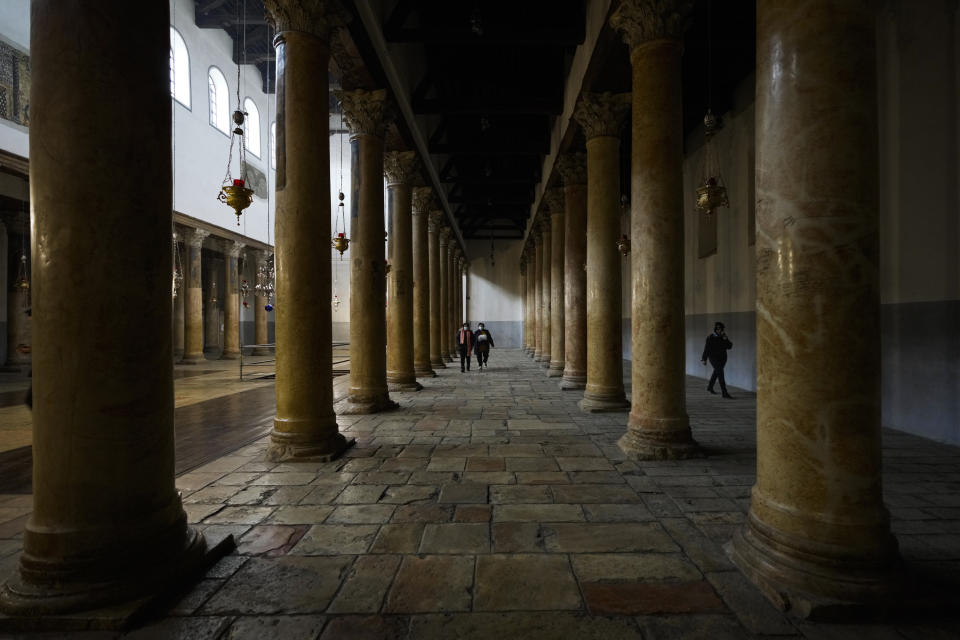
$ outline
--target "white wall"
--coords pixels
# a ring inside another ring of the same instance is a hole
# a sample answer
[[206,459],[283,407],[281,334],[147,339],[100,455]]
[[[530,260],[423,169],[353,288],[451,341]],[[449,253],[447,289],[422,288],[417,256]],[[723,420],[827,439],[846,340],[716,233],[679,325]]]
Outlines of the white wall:
[[[29,24],[30,0],[0,0],[0,39],[25,52],[29,51]],[[29,157],[29,146],[27,128],[4,119],[0,119],[0,149],[13,153],[22,157]]]
[[482,321],[492,332],[497,348],[516,348],[522,346],[522,319],[521,276],[519,268],[519,260],[523,245],[521,240],[494,240],[494,266],[490,265],[490,239],[467,240],[467,256],[470,265],[466,290],[469,297],[467,301],[467,318],[475,328],[477,322]]

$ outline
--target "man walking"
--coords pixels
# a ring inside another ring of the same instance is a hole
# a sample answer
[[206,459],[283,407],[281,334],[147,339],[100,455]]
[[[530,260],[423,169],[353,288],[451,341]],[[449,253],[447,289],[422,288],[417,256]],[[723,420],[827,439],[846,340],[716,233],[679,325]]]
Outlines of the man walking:
[[461,363],[461,371],[470,370],[470,359],[474,342],[473,341],[473,334],[470,329],[469,322],[465,322],[457,335],[457,342]]
[[481,321],[478,326],[478,330],[474,334],[474,341],[477,360],[481,370],[486,366],[489,355],[490,348],[494,347],[492,335],[489,331],[485,329],[484,325]]
[[711,394],[715,394],[714,385],[718,380],[723,398],[733,398],[728,392],[725,383],[724,368],[727,361],[727,350],[732,349],[732,343],[725,334],[725,325],[721,322],[716,322],[713,333],[707,337],[701,360],[704,365],[709,361],[713,368],[713,372],[708,384],[707,389]]

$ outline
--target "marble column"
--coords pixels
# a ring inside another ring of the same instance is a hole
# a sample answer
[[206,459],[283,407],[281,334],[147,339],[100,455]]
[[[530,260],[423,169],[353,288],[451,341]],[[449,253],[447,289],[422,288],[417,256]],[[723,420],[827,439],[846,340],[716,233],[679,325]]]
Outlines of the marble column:
[[185,292],[184,305],[185,326],[184,351],[182,364],[198,364],[204,360],[204,338],[202,284],[202,245],[209,232],[201,229],[194,229],[186,239],[185,262],[186,271],[183,288]]
[[451,242],[448,248],[448,271],[449,275],[448,288],[449,295],[447,312],[448,316],[448,352],[453,362],[455,354],[458,358],[455,335],[456,330],[462,320],[457,317],[456,308],[457,276],[457,254],[458,250],[453,237],[453,231],[451,228]]
[[[267,19],[277,32],[274,42],[277,58],[277,100],[275,257],[276,416],[266,457],[270,460],[332,460],[354,442],[340,434],[333,409],[332,368],[332,313],[325,301],[331,299],[331,265],[326,248],[330,225],[328,214],[318,215],[318,203],[330,203],[328,96],[329,33],[340,21],[335,2],[292,0],[265,0]],[[258,314],[263,306],[258,299]]]
[[625,396],[623,378],[621,322],[621,256],[616,247],[620,232],[619,135],[620,125],[630,108],[630,94],[585,94],[579,99],[574,116],[584,130],[587,149],[587,259],[586,289],[587,297],[587,380],[580,408],[586,412],[623,411],[630,406]]
[[384,155],[384,172],[387,180],[389,229],[388,234],[391,262],[390,286],[387,293],[390,312],[388,320],[387,382],[390,391],[417,391],[423,388],[416,380],[414,361],[414,301],[412,193],[412,182],[419,170],[415,151],[398,152],[392,151]]
[[628,457],[636,459],[677,459],[702,455],[691,433],[686,407],[684,284],[684,255],[682,73],[683,31],[691,5],[684,0],[659,0],[660,12],[650,13],[648,0],[625,0],[611,18],[611,25],[620,32],[629,48],[632,66],[631,225],[632,335],[632,399],[627,431],[618,444]]
[[[181,271],[180,275],[182,279],[179,288],[176,292],[173,301],[173,342],[174,362],[178,363],[182,361],[184,354],[184,347],[185,331],[184,301],[186,294],[186,282],[182,264],[178,265]],[[176,253],[182,256],[184,251],[179,239],[179,235],[175,232],[173,235],[173,242]]]
[[412,252],[413,276],[413,330],[414,368],[416,377],[433,377],[437,375],[431,367],[430,350],[430,290],[429,237],[428,233],[429,215],[433,198],[431,187],[414,187],[412,195],[412,221],[413,225]]
[[550,188],[544,194],[550,215],[551,227],[551,282],[550,295],[551,299],[550,334],[551,339],[549,368],[547,373],[548,377],[562,377],[565,365],[564,286],[564,253],[565,249],[564,218],[564,201],[562,188]]
[[769,596],[799,615],[814,616],[847,604],[887,607],[886,597],[901,577],[896,575],[897,547],[882,496],[877,167],[878,160],[875,7],[865,0],[808,1],[792,3],[759,3],[757,19],[756,189],[757,197],[757,474],[747,524],[735,535],[731,546],[733,562]]
[[542,288],[543,270],[543,249],[542,228],[538,221],[534,221],[534,229],[535,273],[533,274],[534,286],[534,330],[532,359],[536,362],[542,360],[543,348],[541,327],[544,321],[543,312],[543,292]]
[[439,336],[440,342],[439,346],[441,359],[447,363],[454,361],[450,354],[449,341],[450,325],[449,304],[450,300],[449,287],[450,274],[449,269],[449,258],[448,251],[451,233],[449,227],[445,226],[441,229],[439,236],[439,251],[438,255],[439,273],[439,323],[440,331]]
[[[204,355],[209,360],[219,360],[220,338],[220,321],[221,287],[219,283],[219,277],[223,270],[223,262],[221,258],[215,256],[203,262],[207,272],[208,286],[206,292],[207,298],[204,307]],[[213,241],[214,246],[220,245],[218,241]]]
[[564,307],[564,369],[560,388],[567,390],[585,389],[587,375],[586,270],[587,217],[586,154],[574,152],[562,155],[558,161],[558,167],[564,186]]
[[240,352],[239,289],[239,256],[246,244],[234,241],[228,246],[226,262],[226,284],[224,294],[224,344],[223,359],[239,359]]
[[527,292],[528,281],[527,278],[527,259],[526,250],[524,249],[521,254],[519,262],[521,281],[521,285],[520,290],[521,294],[521,319],[522,341],[522,351],[526,353],[528,349],[528,336],[529,328],[528,315]]
[[[174,481],[174,395],[172,369],[171,228],[172,175],[169,82],[169,6],[165,3],[67,3],[33,0],[31,22],[31,72],[30,180],[33,256],[52,256],[32,264],[33,356],[33,502],[24,532],[19,567],[0,589],[0,612],[34,617],[65,614],[121,603],[167,588],[198,571],[207,549],[203,535],[189,526]],[[75,302],[77,282],[84,284],[85,303]],[[144,177],[149,176],[150,196],[144,198]],[[99,69],[95,82],[90,82],[90,69]]]
[[395,408],[399,405],[389,398],[386,370],[386,349],[387,333],[385,307],[386,303],[385,260],[384,256],[383,143],[387,119],[386,90],[334,91],[342,104],[344,121],[350,132],[352,196],[350,218],[351,243],[350,340],[350,384],[347,398],[337,405],[337,412],[341,414],[370,414]]
[[430,345],[430,361],[432,369],[446,368],[441,345],[443,327],[442,318],[441,293],[442,289],[441,276],[441,258],[440,237],[441,225],[444,215],[441,210],[435,210],[430,213],[428,226],[430,311],[429,315]]
[[[268,319],[266,307],[268,300],[266,296],[254,294],[254,343],[257,345],[265,345],[269,343],[268,330]],[[267,251],[256,251],[255,256],[254,291],[256,292],[255,286],[259,279],[259,274],[261,269],[267,266],[270,255]],[[260,356],[265,355],[273,355],[269,348],[261,346],[253,349],[251,354]]]
[[526,327],[524,332],[526,345],[524,350],[527,356],[531,356],[535,353],[536,317],[535,285],[536,277],[536,251],[533,238],[533,231],[527,239],[525,251],[526,259],[527,285],[525,293],[526,301],[526,310],[525,314],[526,322]]
[[543,368],[548,368],[550,364],[552,343],[552,293],[551,289],[552,273],[552,239],[549,211],[542,211],[540,225],[541,230],[542,256],[540,287],[541,293],[541,313],[542,321],[539,325],[541,350],[538,360]]

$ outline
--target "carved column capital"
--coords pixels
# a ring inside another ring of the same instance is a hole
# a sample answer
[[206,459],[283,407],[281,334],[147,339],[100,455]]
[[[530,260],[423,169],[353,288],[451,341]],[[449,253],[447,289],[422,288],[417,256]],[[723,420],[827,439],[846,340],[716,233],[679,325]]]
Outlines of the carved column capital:
[[412,208],[414,213],[429,214],[434,207],[433,187],[421,186],[413,187],[412,194]]
[[623,0],[610,19],[610,24],[621,36],[630,49],[650,41],[667,39],[680,41],[688,25],[693,6],[693,0]]
[[542,237],[543,233],[549,233],[551,229],[550,219],[549,215],[541,215],[537,223],[538,236]]
[[450,240],[452,235],[451,229],[447,226],[442,226],[439,230],[439,241],[441,248],[448,246]]
[[430,211],[428,222],[428,231],[432,233],[438,232],[444,215],[442,210],[435,210]]
[[586,154],[582,152],[569,152],[561,155],[557,161],[557,169],[562,179],[564,186],[575,185],[585,185],[587,181]]
[[385,88],[372,91],[360,90],[347,91],[343,90],[335,90],[334,94],[342,105],[344,123],[350,131],[352,136],[369,135],[384,138],[386,126],[390,119],[390,111],[387,101],[387,94]]
[[543,196],[543,200],[545,211],[552,217],[563,214],[565,210],[564,203],[564,194],[562,188],[557,187],[545,189]]
[[620,124],[631,108],[631,93],[614,94],[609,92],[601,93],[594,93],[584,92],[580,97],[576,105],[573,116],[582,127],[587,140],[597,137],[619,137]]
[[417,173],[419,166],[417,156],[415,151],[389,151],[384,154],[384,173],[387,180],[387,184],[411,184]]
[[264,0],[264,5],[267,21],[278,35],[286,31],[295,31],[308,33],[324,40],[329,40],[330,33],[333,29],[345,26],[350,20],[350,14],[344,8],[339,0]]
[[191,233],[187,234],[186,241],[188,245],[192,248],[198,249],[202,247],[203,241],[210,235],[209,231],[202,229],[194,229]]
[[227,248],[227,252],[230,258],[239,258],[241,252],[246,245],[244,243],[237,241],[233,241]]

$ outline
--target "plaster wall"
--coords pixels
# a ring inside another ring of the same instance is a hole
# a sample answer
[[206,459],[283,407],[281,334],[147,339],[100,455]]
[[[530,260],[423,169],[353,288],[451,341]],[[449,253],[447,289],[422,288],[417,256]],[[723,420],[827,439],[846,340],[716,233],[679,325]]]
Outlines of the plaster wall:
[[470,266],[467,287],[467,318],[475,329],[477,322],[482,321],[491,332],[497,348],[519,348],[523,345],[522,324],[521,276],[518,265],[522,248],[521,240],[494,240],[493,266],[490,262],[490,239],[467,240],[467,252]]

